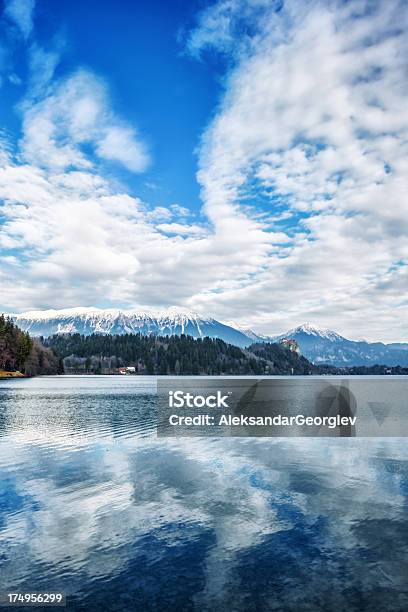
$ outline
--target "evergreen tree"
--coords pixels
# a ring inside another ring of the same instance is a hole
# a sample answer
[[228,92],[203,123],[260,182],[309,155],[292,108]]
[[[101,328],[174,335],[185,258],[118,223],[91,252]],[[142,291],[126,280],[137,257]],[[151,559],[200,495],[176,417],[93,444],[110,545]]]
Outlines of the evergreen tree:
[[40,341],[33,341],[27,332],[24,332],[17,327],[10,318],[0,315],[0,369],[7,371],[20,371],[28,375],[33,375],[45,373],[55,373],[58,368],[58,361],[53,351],[43,346]]

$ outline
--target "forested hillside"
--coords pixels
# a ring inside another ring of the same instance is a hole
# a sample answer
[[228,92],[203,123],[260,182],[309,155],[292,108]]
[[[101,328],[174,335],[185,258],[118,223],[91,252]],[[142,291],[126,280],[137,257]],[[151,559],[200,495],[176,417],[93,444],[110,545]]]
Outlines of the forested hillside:
[[58,372],[59,365],[57,357],[51,349],[42,346],[40,342],[31,338],[28,333],[22,331],[8,318],[0,314],[0,370],[3,376],[9,373],[21,372],[23,374],[30,376],[41,374],[54,374]]
[[282,344],[274,343],[255,343],[247,349],[255,356],[270,363],[276,364],[280,371],[276,373],[291,373],[303,375],[314,374],[319,374],[320,370],[319,367],[314,365],[304,357],[296,352],[284,347]]
[[227,343],[220,339],[205,338],[197,339],[187,336],[164,336],[136,334],[114,335],[97,334],[86,336],[79,334],[59,334],[46,339],[32,339],[27,332],[23,332],[9,319],[0,314],[0,376],[15,375],[34,375],[63,373],[72,374],[117,374],[121,368],[129,368],[128,372],[152,375],[273,375],[346,374],[408,374],[406,368],[378,365],[367,368],[338,368],[331,366],[316,366],[295,351],[281,344],[269,343],[256,343],[245,349]]
[[247,350],[228,344],[219,339],[195,339],[186,335],[161,337],[156,335],[129,334],[113,336],[107,335],[97,335],[85,336],[78,334],[54,335],[42,341],[63,360],[65,373],[113,373],[123,366],[133,366],[139,374],[178,375],[212,375],[231,374],[235,375],[290,374],[306,374],[318,372],[318,369],[302,357],[280,345],[255,345]]

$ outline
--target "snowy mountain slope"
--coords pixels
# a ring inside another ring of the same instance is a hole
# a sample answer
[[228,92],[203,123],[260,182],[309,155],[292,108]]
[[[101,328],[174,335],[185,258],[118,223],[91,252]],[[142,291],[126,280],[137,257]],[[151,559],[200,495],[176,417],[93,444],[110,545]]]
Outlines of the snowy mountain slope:
[[401,343],[388,345],[380,342],[374,343],[363,341],[355,341],[347,339],[333,331],[325,329],[321,329],[309,324],[304,324],[272,339],[275,343],[285,338],[291,338],[297,341],[304,356],[315,364],[328,364],[336,366],[358,366],[362,365],[371,366],[376,364],[394,366],[401,365],[408,366],[408,345]]
[[108,334],[116,334],[135,333],[165,335],[177,335],[186,334],[196,338],[203,337],[209,337],[220,338],[229,343],[243,347],[250,344],[254,341],[239,330],[219,322],[214,319],[201,317],[197,314],[181,308],[170,308],[164,311],[148,309],[134,309],[130,310],[85,308],[72,308],[59,310],[34,311],[12,316],[19,327],[34,336],[50,336],[54,334],[71,333],[77,333],[88,335],[93,333]]
[[332,342],[344,338],[335,332],[328,329],[323,329],[313,325],[309,323],[304,324],[274,338],[284,339],[289,337],[291,338],[295,335],[301,334],[305,336],[326,339]]
[[65,333],[78,333],[89,335],[93,333],[108,334],[140,333],[144,334],[173,335],[185,334],[197,338],[207,337],[219,338],[229,343],[242,347],[261,342],[278,342],[285,338],[291,338],[297,341],[304,356],[315,364],[328,364],[340,367],[365,365],[371,366],[376,364],[394,366],[408,366],[408,344],[404,343],[383,344],[349,340],[333,331],[306,324],[297,327],[277,336],[272,337],[256,333],[251,330],[241,328],[234,323],[224,324],[212,318],[202,316],[182,308],[170,308],[165,310],[141,309],[122,310],[118,309],[70,308],[70,309],[27,312],[12,317],[19,327],[34,336],[46,336]]
[[271,342],[273,341],[271,337],[267,335],[260,333],[255,332],[251,329],[243,327],[232,321],[230,321],[226,324],[230,327],[242,333],[254,343],[265,342]]

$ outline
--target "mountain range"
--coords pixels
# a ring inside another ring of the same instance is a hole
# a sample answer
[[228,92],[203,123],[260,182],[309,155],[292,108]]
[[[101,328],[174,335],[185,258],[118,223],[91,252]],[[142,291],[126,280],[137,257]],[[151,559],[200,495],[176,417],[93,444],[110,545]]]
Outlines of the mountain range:
[[316,365],[327,364],[339,367],[384,365],[391,366],[408,366],[408,343],[401,343],[385,344],[381,342],[354,341],[346,338],[331,330],[321,329],[309,324],[305,324],[274,337],[270,341],[278,342],[285,338],[291,338],[297,342],[303,355]]
[[18,326],[32,335],[48,337],[57,334],[76,333],[87,335],[95,333],[112,335],[130,333],[165,335],[179,335],[184,334],[197,338],[204,337],[219,338],[231,344],[244,348],[254,343],[271,342],[279,342],[286,338],[294,339],[298,344],[301,352],[307,359],[316,364],[328,364],[338,367],[382,365],[393,366],[408,366],[408,343],[398,343],[386,344],[379,342],[354,341],[346,338],[333,331],[319,328],[309,324],[302,325],[277,336],[266,336],[235,326],[227,325],[209,317],[203,317],[186,309],[170,308],[163,311],[148,309],[133,309],[129,310],[86,308],[71,308],[60,310],[34,311],[11,316]]
[[169,308],[164,311],[149,309],[133,309],[129,310],[86,308],[81,307],[57,310],[34,311],[12,316],[18,326],[33,336],[42,336],[47,337],[55,334],[78,333],[85,335],[96,333],[112,335],[130,333],[153,334],[164,336],[185,334],[197,338],[203,337],[220,338],[231,344],[242,347],[248,346],[254,341],[241,330],[219,322],[212,318],[202,317],[195,313],[182,308]]

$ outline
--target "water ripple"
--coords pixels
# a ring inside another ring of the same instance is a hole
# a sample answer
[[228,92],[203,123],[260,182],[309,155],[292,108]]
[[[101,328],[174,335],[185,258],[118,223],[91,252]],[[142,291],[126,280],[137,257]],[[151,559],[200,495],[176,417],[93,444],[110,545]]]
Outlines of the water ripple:
[[398,612],[408,609],[406,578],[408,571],[408,450],[405,440],[391,439],[307,439],[157,439],[155,431],[156,405],[154,380],[134,377],[54,377],[0,383],[0,589],[66,590],[70,610],[227,610],[245,611],[274,610],[357,612],[376,609]]

